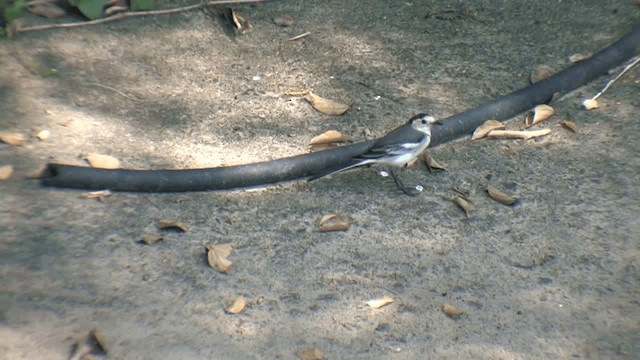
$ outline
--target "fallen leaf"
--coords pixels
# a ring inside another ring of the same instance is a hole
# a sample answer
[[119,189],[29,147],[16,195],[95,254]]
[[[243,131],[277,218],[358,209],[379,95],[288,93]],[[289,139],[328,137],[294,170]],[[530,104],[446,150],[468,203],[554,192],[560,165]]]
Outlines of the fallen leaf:
[[13,173],[13,166],[11,165],[5,165],[0,167],[0,180],[6,180],[10,178]]
[[39,3],[34,5],[27,3],[26,8],[32,13],[50,19],[54,19],[65,15],[65,11],[54,3],[39,2]]
[[332,214],[327,214],[322,217],[317,223],[318,229],[320,232],[341,231],[345,231],[349,229],[351,225],[350,219],[344,215]]
[[480,126],[475,130],[472,136],[471,140],[475,140],[483,138],[487,136],[487,134],[493,130],[500,129],[504,129],[505,125],[499,121],[495,120],[487,120]]
[[470,214],[475,208],[472,202],[469,200],[461,196],[458,196],[453,199],[453,202],[457,205],[462,209],[463,209],[468,219],[470,216]]
[[27,136],[24,135],[20,133],[8,132],[0,132],[0,141],[1,141],[9,145],[18,146],[23,145],[27,140]]
[[343,104],[332,100],[321,97],[315,94],[310,90],[306,99],[309,101],[313,108],[325,114],[336,116],[344,114],[350,107],[350,105]]
[[446,168],[433,158],[427,153],[426,152],[422,155],[424,160],[424,161],[430,171],[446,170]]
[[560,125],[574,133],[578,133],[578,129],[576,123],[572,121],[566,120],[564,120],[560,122]]
[[464,314],[464,310],[458,308],[450,304],[444,304],[442,310],[447,316],[453,319],[457,319],[459,317],[463,314]]
[[252,28],[252,26],[248,20],[237,12],[237,10],[231,8],[227,8],[223,10],[225,13],[225,17],[230,23],[236,34],[241,35],[243,34]]
[[86,192],[80,195],[79,197],[85,199],[97,199],[101,201],[102,201],[106,198],[112,196],[112,192],[108,190],[102,190],[100,191]]
[[206,245],[207,249],[213,249],[219,254],[223,257],[228,257],[233,249],[233,244],[231,243],[226,243],[224,244],[218,244]]
[[149,245],[151,245],[159,241],[161,241],[164,239],[163,236],[159,235],[150,234],[146,234],[141,237],[141,241],[146,244]]
[[50,136],[50,131],[48,130],[40,130],[36,135],[36,136],[39,140],[43,141],[49,138]]
[[498,138],[517,138],[527,140],[532,138],[544,136],[549,134],[553,131],[550,129],[540,129],[542,130],[528,131],[504,130],[494,130],[489,133],[487,137]]
[[310,90],[306,89],[307,90],[289,90],[283,93],[283,95],[288,96],[304,96],[310,93]]
[[94,153],[87,153],[84,157],[89,163],[92,167],[96,168],[109,169],[117,169],[119,166],[119,161],[115,158],[111,156],[107,155],[100,154]]
[[599,104],[597,100],[593,99],[587,99],[582,102],[583,107],[587,110],[590,110],[599,108]]
[[534,69],[530,77],[530,81],[532,84],[540,81],[553,75],[555,72],[552,68],[546,65],[541,65]]
[[102,332],[97,329],[93,329],[89,334],[89,339],[94,341],[97,346],[98,346],[100,350],[106,354],[109,350],[109,347],[107,342],[106,339],[102,333]]
[[190,228],[186,224],[179,222],[171,220],[159,220],[158,224],[160,229],[173,229],[178,230],[182,232],[188,232]]
[[501,191],[494,187],[490,186],[488,186],[487,191],[489,196],[494,200],[502,204],[507,205],[511,205],[517,202],[518,201],[518,197],[507,194]]
[[554,113],[554,109],[550,106],[544,104],[536,106],[533,110],[529,112],[525,118],[525,128],[528,128],[551,117]]
[[103,334],[98,329],[93,329],[82,339],[75,342],[71,348],[71,351],[69,355],[69,360],[91,360],[96,359],[94,355],[107,355],[108,347],[107,342]]
[[22,19],[17,19],[8,23],[5,29],[8,38],[13,38],[17,36],[22,28],[23,28]]
[[221,272],[226,273],[231,267],[233,263],[226,258],[230,255],[232,248],[232,244],[228,243],[226,244],[220,244],[208,245],[206,246],[208,250],[207,256],[209,265],[213,268]]
[[324,359],[324,355],[322,351],[316,348],[312,348],[314,349],[309,349],[301,350],[297,352],[297,356],[302,360],[320,360]]
[[575,63],[585,60],[591,57],[592,55],[592,53],[588,52],[583,54],[578,53],[574,54],[569,57],[570,62]]
[[339,132],[335,130],[329,130],[315,137],[310,140],[309,145],[327,144],[347,141],[348,139]]
[[294,19],[289,15],[284,14],[286,15],[283,15],[277,16],[272,19],[274,23],[275,24],[279,26],[286,27],[290,26],[294,24]]
[[471,192],[471,190],[466,188],[462,186],[455,186],[450,189],[452,190],[456,193],[465,198],[467,198],[470,196]]
[[26,179],[36,179],[41,178],[47,168],[47,165],[41,165],[41,166],[28,172],[25,176]]
[[395,301],[392,297],[384,295],[383,297],[369,300],[366,304],[370,307],[374,309],[377,309],[392,303]]
[[241,312],[245,309],[246,305],[246,301],[241,297],[237,298],[228,306],[225,309],[226,312],[232,314],[237,314]]

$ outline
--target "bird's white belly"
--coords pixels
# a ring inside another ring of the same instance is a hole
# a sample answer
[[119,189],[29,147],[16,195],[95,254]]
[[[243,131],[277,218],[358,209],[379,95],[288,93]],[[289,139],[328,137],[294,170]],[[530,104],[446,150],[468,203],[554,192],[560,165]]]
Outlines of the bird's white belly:
[[401,167],[408,163],[414,157],[412,153],[408,153],[396,156],[378,160],[378,163],[391,166],[400,167]]

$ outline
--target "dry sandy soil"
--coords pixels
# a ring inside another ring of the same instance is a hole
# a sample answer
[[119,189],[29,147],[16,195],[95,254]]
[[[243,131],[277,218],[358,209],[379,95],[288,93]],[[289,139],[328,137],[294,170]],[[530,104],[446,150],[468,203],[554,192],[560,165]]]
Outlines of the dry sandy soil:
[[[565,69],[572,54],[599,51],[632,29],[640,15],[640,8],[631,0],[532,1],[279,1],[240,10],[254,28],[240,37],[224,31],[221,23],[202,11],[128,20],[92,27],[23,34],[15,39],[0,39],[0,130],[29,134],[25,146],[0,145],[0,165],[14,165],[15,176],[0,184],[0,351],[3,359],[68,359],[73,344],[98,328],[107,342],[109,359],[295,359],[299,350],[318,348],[327,359],[634,359],[640,351],[640,74],[637,68],[602,97],[600,110],[581,111],[579,102],[602,86],[605,77],[553,103],[557,114],[540,127],[550,127],[554,133],[539,140],[466,140],[432,149],[431,155],[447,166],[447,172],[429,173],[422,166],[404,171],[405,182],[423,184],[426,190],[414,199],[404,195],[372,169],[361,169],[309,184],[303,182],[257,191],[156,194],[118,193],[102,202],[78,198],[82,191],[42,187],[23,175],[49,161],[85,165],[81,155],[91,151],[116,156],[126,168],[150,169],[207,167],[260,161],[305,153],[309,138],[332,128],[359,140],[379,136],[423,110],[443,118],[527,85],[530,71],[539,64]],[[345,116],[333,117],[317,113],[303,99],[281,96],[284,91],[309,88],[323,96],[354,105]],[[207,266],[203,243],[234,243],[233,268],[224,275]],[[354,222],[347,232],[317,233],[315,221],[326,213],[347,214]],[[450,201],[453,186],[468,188],[477,209],[468,217]],[[508,207],[490,200],[483,191],[489,183],[521,197],[518,206]],[[189,232],[161,232],[156,225],[161,218],[187,223]],[[224,306],[240,295],[249,303],[244,313],[225,314]],[[367,300],[387,295],[396,301],[375,311],[366,305]],[[149,246],[137,242],[145,233],[164,234],[165,240]],[[273,25],[273,16],[291,14],[296,24],[287,28]],[[447,303],[465,311],[457,320],[446,316],[441,309]],[[560,120],[576,121],[578,134],[562,128]],[[43,142],[33,135],[44,128],[52,134]],[[166,1],[164,7],[187,5],[187,1]],[[288,38],[309,31],[311,35],[292,42]],[[521,117],[507,126],[522,129]]]

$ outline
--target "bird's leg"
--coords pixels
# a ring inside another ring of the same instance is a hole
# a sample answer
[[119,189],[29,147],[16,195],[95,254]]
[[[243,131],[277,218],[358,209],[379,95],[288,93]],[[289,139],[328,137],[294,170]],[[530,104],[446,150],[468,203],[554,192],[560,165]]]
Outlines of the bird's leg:
[[414,196],[418,195],[418,193],[416,189],[410,187],[406,187],[392,168],[390,168],[389,171],[398,189],[400,190],[405,194],[409,196]]

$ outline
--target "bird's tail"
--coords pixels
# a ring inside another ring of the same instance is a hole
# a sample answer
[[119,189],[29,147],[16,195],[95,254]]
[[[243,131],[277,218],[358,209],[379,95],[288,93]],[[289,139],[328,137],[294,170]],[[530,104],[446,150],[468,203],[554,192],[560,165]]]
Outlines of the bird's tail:
[[363,165],[367,164],[367,161],[357,160],[354,159],[350,162],[346,163],[317,174],[315,174],[308,178],[307,181],[312,181],[328,176],[341,172]]

